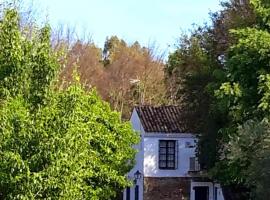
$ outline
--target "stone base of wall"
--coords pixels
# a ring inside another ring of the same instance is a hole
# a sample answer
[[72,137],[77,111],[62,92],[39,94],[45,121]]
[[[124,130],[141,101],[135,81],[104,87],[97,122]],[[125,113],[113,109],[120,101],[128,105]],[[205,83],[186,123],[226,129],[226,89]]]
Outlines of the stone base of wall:
[[190,188],[191,180],[190,178],[176,177],[172,177],[168,178],[166,177],[162,178],[150,177],[144,177],[144,200],[190,200]]

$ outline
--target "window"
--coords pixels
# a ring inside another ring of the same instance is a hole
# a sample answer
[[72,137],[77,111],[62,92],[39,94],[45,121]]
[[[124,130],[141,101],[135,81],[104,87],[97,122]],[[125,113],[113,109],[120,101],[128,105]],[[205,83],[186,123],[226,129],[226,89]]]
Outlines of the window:
[[197,158],[195,157],[190,157],[190,164],[189,162],[190,166],[189,171],[193,172],[197,172],[200,171],[200,165]]
[[174,140],[160,140],[159,143],[159,169],[176,169],[176,141]]
[[194,148],[195,147],[193,143],[192,145],[192,142],[188,141],[185,143],[185,148]]
[[190,157],[190,169],[188,170],[193,171],[195,171],[195,166],[196,158],[194,157]]

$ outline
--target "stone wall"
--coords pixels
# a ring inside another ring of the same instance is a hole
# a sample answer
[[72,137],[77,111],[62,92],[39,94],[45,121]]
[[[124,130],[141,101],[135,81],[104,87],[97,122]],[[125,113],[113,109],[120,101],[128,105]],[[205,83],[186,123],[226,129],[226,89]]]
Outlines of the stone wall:
[[144,177],[144,200],[190,200],[190,188],[191,180],[190,178],[176,177],[172,177],[168,178],[166,177],[162,178],[150,177]]

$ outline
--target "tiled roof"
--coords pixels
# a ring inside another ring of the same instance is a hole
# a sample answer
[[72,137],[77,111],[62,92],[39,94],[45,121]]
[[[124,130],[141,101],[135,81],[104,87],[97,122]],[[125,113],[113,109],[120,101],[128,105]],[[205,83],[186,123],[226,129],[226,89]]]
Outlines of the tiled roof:
[[185,116],[180,107],[176,106],[161,106],[157,107],[151,106],[137,106],[135,108],[138,114],[141,121],[143,127],[146,132],[152,132],[173,133],[191,133],[191,130],[189,130],[187,121]]

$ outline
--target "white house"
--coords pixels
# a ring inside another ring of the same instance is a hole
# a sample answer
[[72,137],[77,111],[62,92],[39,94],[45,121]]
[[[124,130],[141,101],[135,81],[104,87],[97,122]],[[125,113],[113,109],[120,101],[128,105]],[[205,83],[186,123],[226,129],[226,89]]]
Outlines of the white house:
[[131,122],[134,130],[139,131],[141,138],[141,142],[135,147],[138,151],[136,158],[136,164],[133,169],[129,172],[128,177],[134,181],[134,186],[130,188],[125,189],[123,196],[123,200],[224,200],[220,185],[214,182],[208,178],[200,171],[200,167],[197,161],[195,152],[196,148],[197,140],[196,134],[188,132],[181,116],[181,109],[176,106],[162,106],[158,107],[146,106],[134,107],[131,117]]

